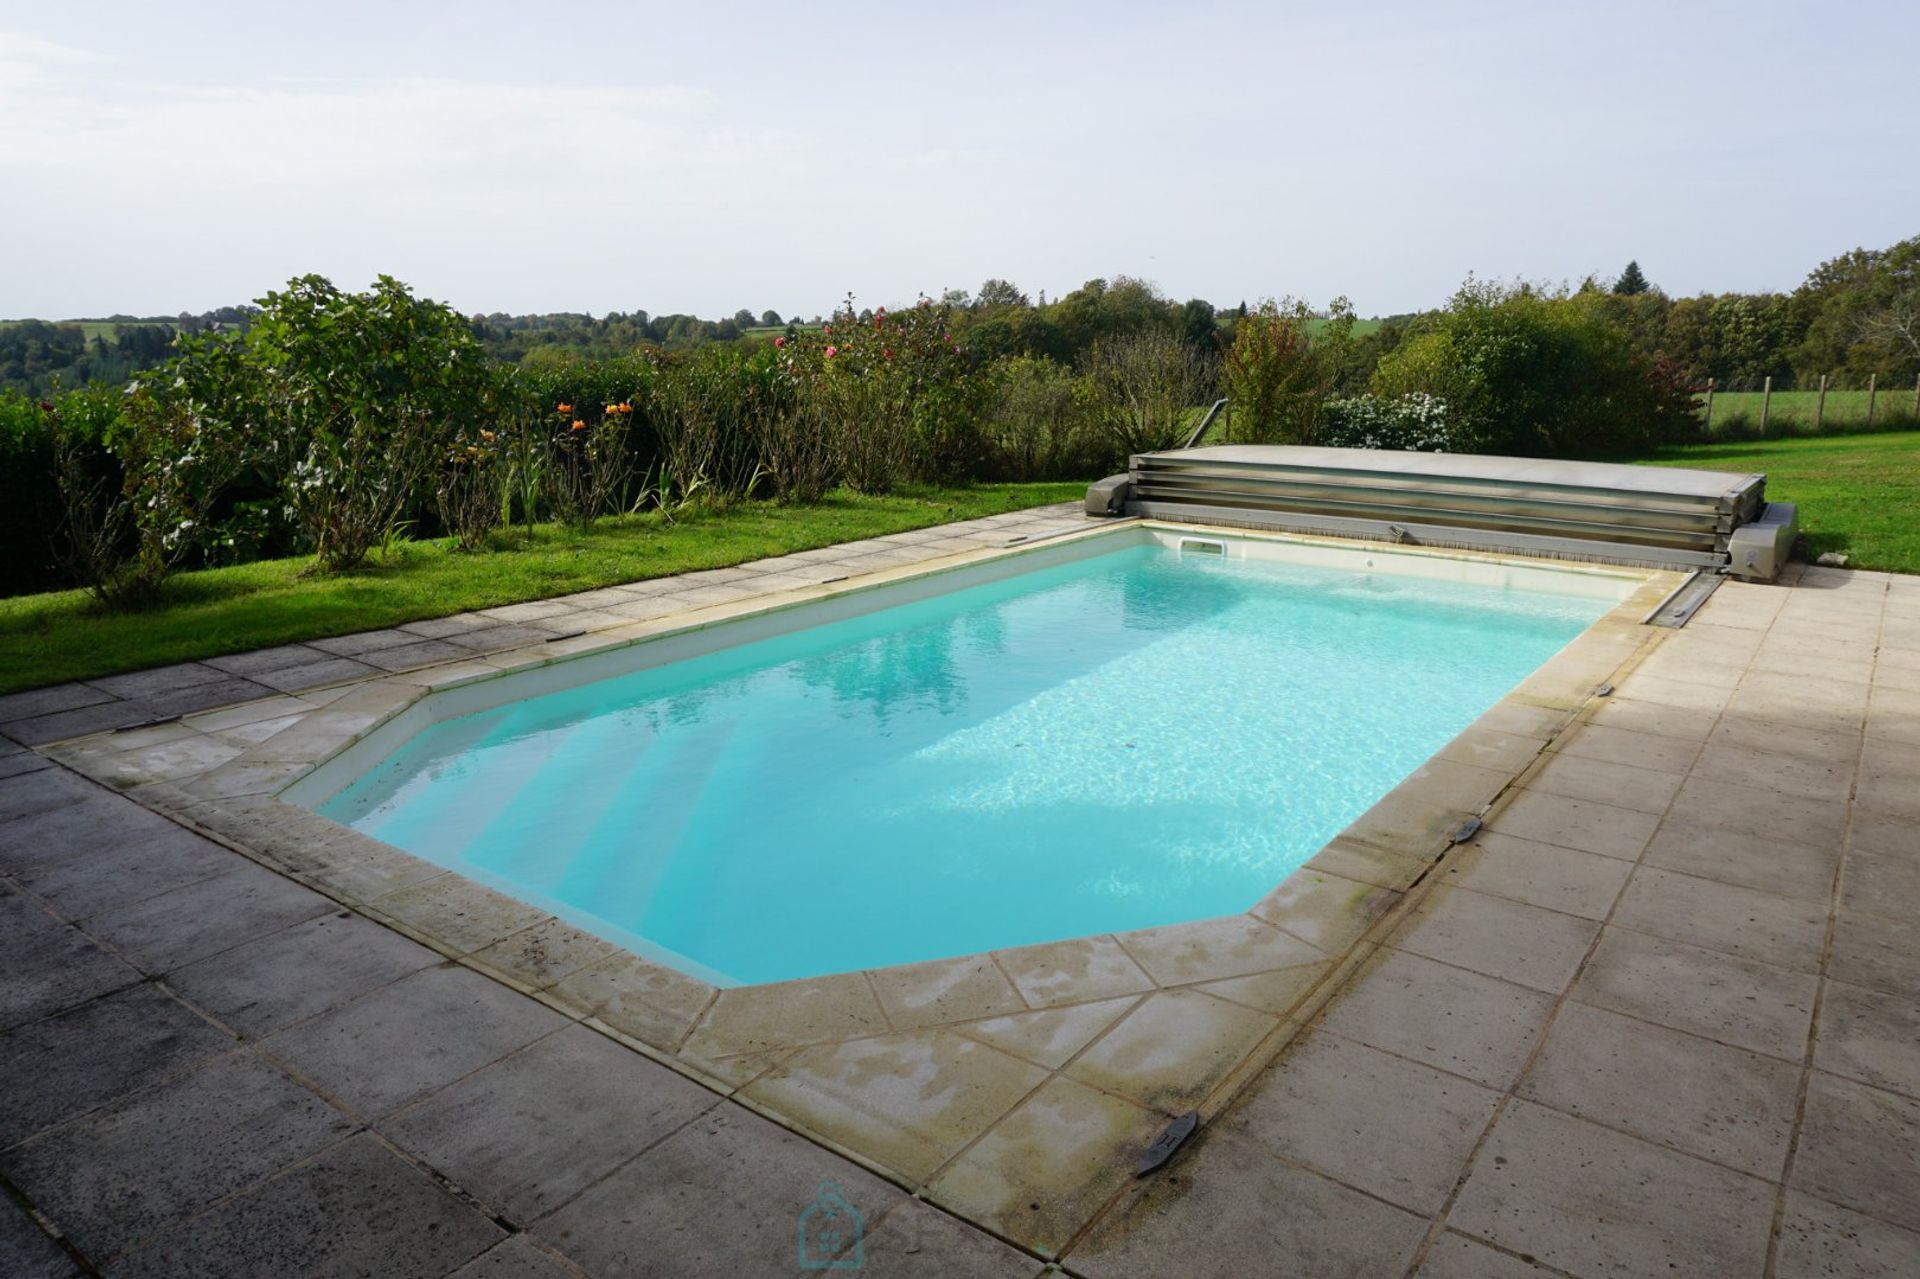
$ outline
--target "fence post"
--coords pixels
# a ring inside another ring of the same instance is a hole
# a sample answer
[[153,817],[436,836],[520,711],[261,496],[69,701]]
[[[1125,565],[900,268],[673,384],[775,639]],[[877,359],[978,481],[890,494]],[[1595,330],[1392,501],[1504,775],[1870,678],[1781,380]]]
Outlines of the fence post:
[[1872,425],[1875,411],[1877,374],[1870,374],[1869,385],[1869,395],[1865,426],[1870,429]]
[[1820,378],[1819,395],[1817,403],[1815,428],[1817,434],[1822,430],[1824,418],[1824,408],[1829,379],[1828,375],[1823,374]]
[[1913,405],[1913,413],[1916,418],[1920,418],[1920,375],[1916,375]]
[[[1714,395],[1716,384],[1716,379],[1709,377],[1706,387],[1705,418],[1702,434],[1710,436],[1712,423]],[[1920,379],[1916,381],[1916,404],[1920,406]],[[1920,413],[1920,408],[1915,411]]]
[[1760,433],[1763,438],[1766,434],[1769,420],[1772,379],[1770,375],[1764,379],[1763,392],[1762,419],[1760,426]]

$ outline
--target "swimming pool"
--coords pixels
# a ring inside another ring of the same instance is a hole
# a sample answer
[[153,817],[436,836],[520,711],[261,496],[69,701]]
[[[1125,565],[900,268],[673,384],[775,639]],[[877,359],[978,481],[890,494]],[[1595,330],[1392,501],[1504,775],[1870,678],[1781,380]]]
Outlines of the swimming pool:
[[1248,907],[1627,592],[1624,579],[1540,570],[1483,582],[1438,579],[1387,556],[1322,564],[1216,551],[1225,541],[1134,545],[731,646],[717,630],[711,652],[458,715],[422,729],[317,807],[321,814],[539,906],[637,952],[719,985],[757,984],[1230,914]]

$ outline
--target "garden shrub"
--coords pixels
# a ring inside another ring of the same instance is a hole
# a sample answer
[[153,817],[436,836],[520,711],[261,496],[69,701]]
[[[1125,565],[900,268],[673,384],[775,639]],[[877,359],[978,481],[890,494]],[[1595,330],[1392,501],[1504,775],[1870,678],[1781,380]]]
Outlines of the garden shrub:
[[1094,403],[1100,445],[1098,455],[1102,469],[1123,467],[1132,454],[1172,447],[1180,442],[1188,430],[1190,411],[1213,389],[1212,371],[1204,357],[1190,344],[1172,333],[1148,329],[1097,341],[1082,358],[1081,369]]
[[1449,425],[1444,401],[1423,392],[1411,392],[1394,398],[1366,395],[1329,400],[1324,404],[1318,443],[1338,447],[1434,452],[1459,452],[1458,444]]
[[1319,336],[1309,335],[1310,312],[1304,304],[1263,302],[1257,310],[1237,320],[1234,339],[1222,362],[1222,391],[1230,399],[1229,438],[1244,442],[1310,444],[1317,441],[1323,404],[1335,386],[1355,317],[1344,299],[1338,299]]
[[1098,450],[1094,407],[1086,384],[1061,365],[1043,357],[1019,357],[1000,363],[994,370],[989,401],[983,420],[984,472],[997,478],[1023,481],[1092,475]]
[[253,390],[289,508],[312,542],[320,566],[331,571],[355,567],[403,521],[453,436],[454,427],[484,403],[489,363],[464,318],[443,304],[415,297],[402,283],[382,275],[368,293],[344,293],[322,277],[309,275],[260,300],[262,309],[246,335],[212,340],[241,344],[259,377]]
[[1510,286],[1469,281],[1448,305],[1382,361],[1373,378],[1373,392],[1390,398],[1421,391],[1445,401],[1454,442],[1464,451],[1554,456],[1617,452],[1692,438],[1697,427],[1688,391],[1675,366],[1642,353],[1599,312],[1576,297],[1544,293],[1526,285]]

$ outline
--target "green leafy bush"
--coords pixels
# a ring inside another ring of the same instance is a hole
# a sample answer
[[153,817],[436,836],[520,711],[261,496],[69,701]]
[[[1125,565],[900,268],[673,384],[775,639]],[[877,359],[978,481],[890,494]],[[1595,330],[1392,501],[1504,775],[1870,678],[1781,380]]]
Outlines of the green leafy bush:
[[1545,293],[1526,285],[1510,286],[1469,281],[1450,302],[1382,361],[1373,379],[1373,392],[1390,398],[1418,392],[1436,396],[1447,404],[1450,434],[1462,451],[1548,456],[1608,453],[1689,439],[1697,429],[1688,390],[1672,362],[1658,361],[1633,347],[1625,334],[1579,297]]

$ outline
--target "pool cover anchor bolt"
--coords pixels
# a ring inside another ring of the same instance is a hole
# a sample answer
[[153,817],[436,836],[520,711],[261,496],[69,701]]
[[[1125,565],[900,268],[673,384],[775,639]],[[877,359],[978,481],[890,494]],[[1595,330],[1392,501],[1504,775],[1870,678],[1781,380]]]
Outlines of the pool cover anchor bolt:
[[1170,1123],[1139,1158],[1136,1167],[1136,1177],[1143,1177],[1155,1171],[1167,1163],[1199,1127],[1200,1119],[1198,1111],[1190,1111]]
[[1594,687],[1592,691],[1592,696],[1599,698],[1603,698],[1611,696],[1614,691],[1614,685],[1610,682],[1603,682]]
[[1482,827],[1482,820],[1478,817],[1470,817],[1465,820],[1449,831],[1447,837],[1450,845],[1458,845],[1472,840]]

